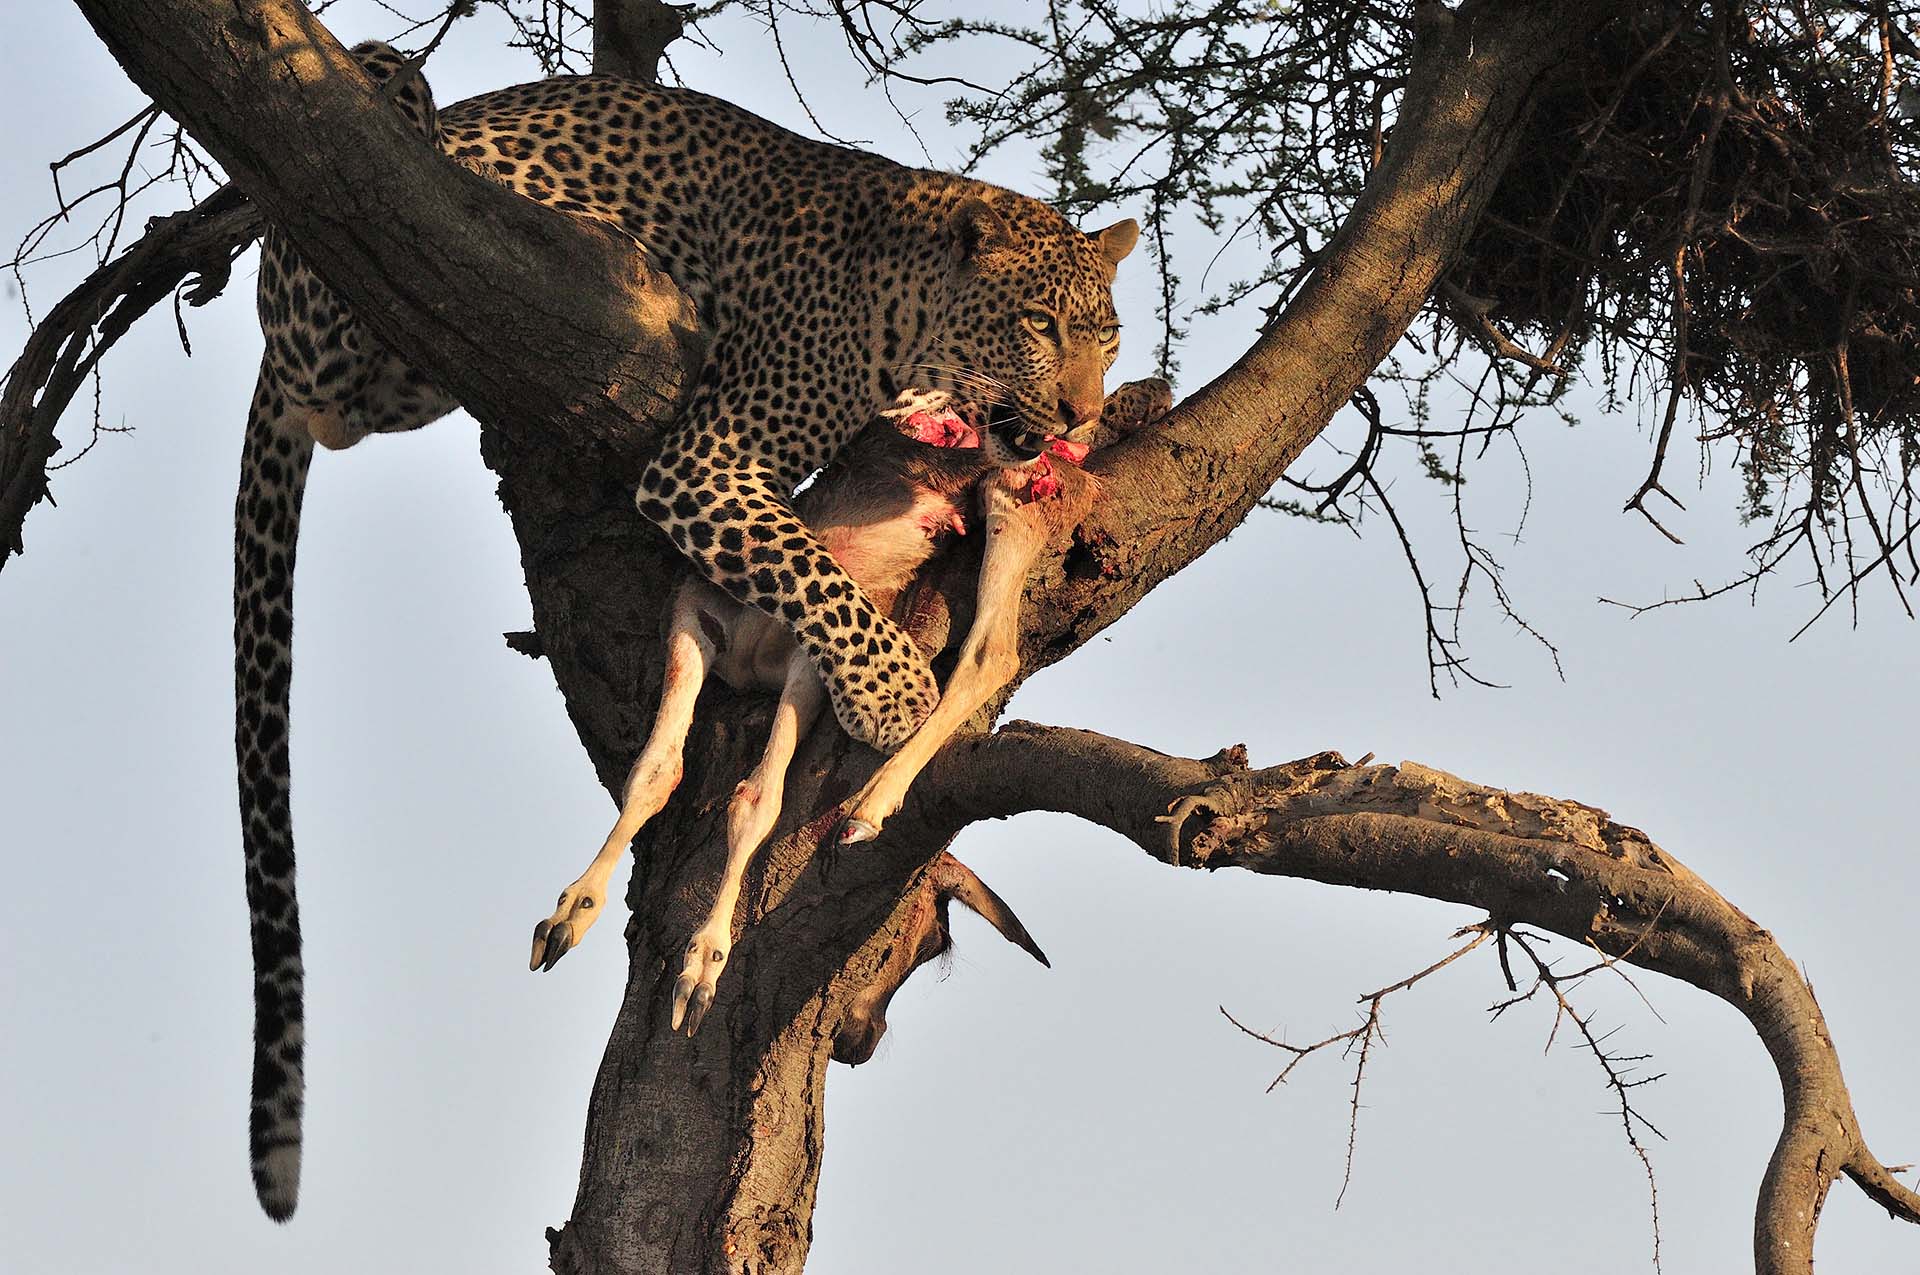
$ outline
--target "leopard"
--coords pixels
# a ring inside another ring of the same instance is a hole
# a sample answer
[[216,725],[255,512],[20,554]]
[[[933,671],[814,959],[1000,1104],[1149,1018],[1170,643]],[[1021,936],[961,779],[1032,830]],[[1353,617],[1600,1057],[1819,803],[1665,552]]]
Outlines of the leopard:
[[[699,91],[607,76],[561,76],[497,90],[439,109],[416,61],[379,42],[355,45],[353,58],[387,103],[457,163],[549,208],[626,233],[693,303],[708,351],[638,481],[634,504],[709,583],[787,627],[816,669],[838,722],[854,740],[893,753],[931,713],[940,693],[924,654],[866,595],[792,510],[791,495],[907,386],[944,390],[987,405],[994,430],[1027,453],[1098,418],[1121,333],[1111,287],[1140,233],[1132,219],[1084,233],[1048,204],[992,184],[805,137]],[[302,498],[314,448],[347,449],[371,435],[417,430],[459,404],[376,336],[271,227],[263,238],[256,300],[265,345],[245,431],[235,517],[236,751],[254,972],[255,1033],[249,1142],[255,1190],[267,1215],[282,1222],[295,1212],[300,1172],[305,1019],[293,848],[289,754],[293,582]]]

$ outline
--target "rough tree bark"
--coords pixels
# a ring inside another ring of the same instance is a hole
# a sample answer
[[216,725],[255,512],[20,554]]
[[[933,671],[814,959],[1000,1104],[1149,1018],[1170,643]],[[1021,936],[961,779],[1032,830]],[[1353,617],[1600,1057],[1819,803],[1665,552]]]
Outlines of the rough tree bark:
[[[705,1029],[690,1043],[662,1030],[664,998],[721,863],[723,799],[764,736],[769,706],[713,690],[689,744],[687,783],[643,838],[629,900],[630,980],[594,1090],[574,1218],[551,1236],[556,1271],[797,1271],[805,1259],[822,1144],[823,1077],[836,1028],[912,922],[918,876],[960,826],[1023,808],[1073,809],[1191,866],[1237,866],[1417,892],[1486,907],[1496,927],[1526,921],[1694,982],[1746,1011],[1781,1070],[1790,1109],[1755,1225],[1760,1270],[1807,1272],[1818,1205],[1840,1171],[1910,1221],[1920,1209],[1867,1152],[1811,993],[1763,932],[1640,836],[1577,804],[1506,796],[1419,767],[1351,768],[1329,755],[1249,775],[1227,762],[1186,762],[1085,733],[1010,728],[950,747],[880,842],[828,865],[814,851],[875,760],[828,729],[815,733],[792,770],[784,821],[742,901],[746,928]],[[377,331],[471,407],[520,543],[537,630],[529,644],[549,659],[578,733],[604,783],[616,785],[639,742],[658,686],[652,657],[675,562],[630,506],[632,480],[700,347],[682,300],[619,235],[519,200],[438,156],[393,116],[326,30],[295,0],[76,0],[132,77],[187,127]],[[1604,9],[1581,0],[1469,0],[1455,9],[1424,4],[1410,78],[1384,160],[1312,279],[1239,363],[1164,421],[1094,461],[1106,491],[1071,546],[1057,546],[1029,587],[1022,676],[1069,654],[1234,528],[1398,341],[1473,225],[1503,167],[1534,91]],[[946,563],[936,586],[963,596],[967,564]],[[1079,768],[1071,793],[1039,783],[1060,764]],[[644,75],[650,64],[629,45],[624,73]],[[1171,801],[1182,821],[1156,823]]]
[[593,9],[593,68],[595,73],[658,82],[660,64],[668,47],[684,33],[689,6],[676,6],[660,0],[596,0]]

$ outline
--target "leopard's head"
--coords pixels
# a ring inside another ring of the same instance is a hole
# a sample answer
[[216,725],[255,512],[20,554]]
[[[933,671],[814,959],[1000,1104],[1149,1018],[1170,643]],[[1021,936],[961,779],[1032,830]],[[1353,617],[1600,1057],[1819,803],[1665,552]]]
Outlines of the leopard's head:
[[1103,377],[1118,353],[1119,325],[1110,292],[1116,268],[1138,241],[1138,225],[1129,219],[1094,233],[1080,232],[1043,203],[998,192],[993,200],[975,195],[963,199],[950,214],[955,288],[927,365],[942,388],[989,404],[989,426],[995,440],[1017,455],[1037,456],[1053,438],[1089,429],[1098,421],[1104,397]]

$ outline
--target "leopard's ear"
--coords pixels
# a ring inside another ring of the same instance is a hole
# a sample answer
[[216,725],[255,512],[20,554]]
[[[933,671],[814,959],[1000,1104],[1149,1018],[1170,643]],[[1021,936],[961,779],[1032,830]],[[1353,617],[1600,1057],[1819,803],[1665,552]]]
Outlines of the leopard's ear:
[[1129,255],[1136,245],[1139,237],[1138,223],[1132,219],[1125,219],[1097,232],[1092,232],[1090,237],[1095,239],[1104,259],[1111,265],[1116,266]]
[[1011,247],[1013,242],[1012,232],[1005,218],[980,196],[970,196],[962,201],[951,214],[950,222],[963,261],[974,261],[994,251]]

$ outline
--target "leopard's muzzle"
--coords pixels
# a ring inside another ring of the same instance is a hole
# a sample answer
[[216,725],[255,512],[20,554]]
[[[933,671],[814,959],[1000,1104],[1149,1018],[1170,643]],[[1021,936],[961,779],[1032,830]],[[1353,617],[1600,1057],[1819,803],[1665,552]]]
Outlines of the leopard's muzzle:
[[987,420],[988,433],[1001,452],[1022,465],[1041,457],[1059,436],[1030,423],[1013,404],[996,404],[990,409]]

